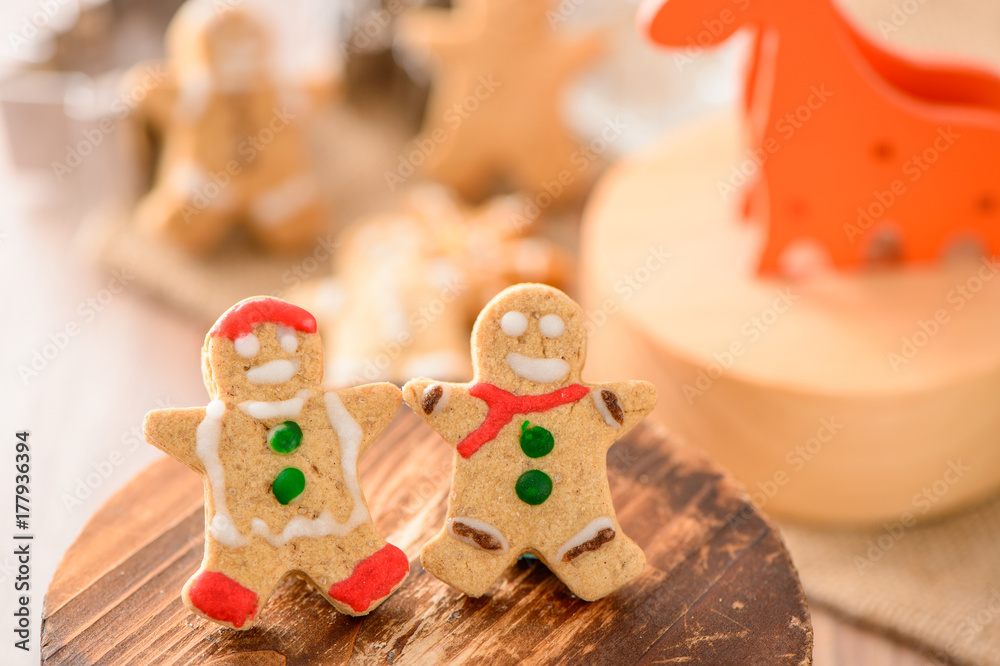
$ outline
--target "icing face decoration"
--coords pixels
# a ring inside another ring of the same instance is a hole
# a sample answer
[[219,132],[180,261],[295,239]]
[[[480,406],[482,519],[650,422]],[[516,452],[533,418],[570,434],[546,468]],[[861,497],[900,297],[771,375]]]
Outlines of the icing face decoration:
[[516,338],[524,334],[528,326],[527,318],[521,313],[516,311],[512,311],[505,314],[501,320],[501,329],[505,335]]
[[[206,344],[211,360],[208,374],[222,390],[248,398],[272,401],[293,397],[298,385],[309,378],[322,376],[322,354],[313,316],[303,309],[276,298],[258,297],[237,304],[223,315],[209,332]],[[226,363],[230,353],[239,358],[237,363]],[[231,369],[227,377],[220,374],[220,368]]]
[[539,393],[546,384],[545,390],[551,390],[552,386],[578,382],[585,349],[582,314],[578,306],[558,290],[545,288],[528,308],[524,302],[507,302],[505,298],[494,302],[480,314],[474,335],[480,349],[493,349],[499,352],[488,367],[479,359],[475,359],[478,381],[486,381],[516,393]]

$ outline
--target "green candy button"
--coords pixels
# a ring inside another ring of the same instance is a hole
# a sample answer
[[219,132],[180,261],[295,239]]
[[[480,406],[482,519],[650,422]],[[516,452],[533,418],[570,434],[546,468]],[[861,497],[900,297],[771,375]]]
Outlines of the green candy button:
[[538,505],[542,503],[550,496],[553,486],[551,478],[544,472],[540,470],[530,470],[525,472],[520,476],[515,485],[515,489],[518,496],[522,501],[530,505]]
[[287,421],[282,424],[273,428],[269,434],[268,442],[274,452],[280,454],[287,454],[292,452],[300,446],[302,438],[302,431],[299,425],[293,421]]
[[287,505],[303,492],[305,485],[305,478],[302,471],[294,467],[290,467],[283,470],[276,476],[272,485],[272,492],[280,504]]
[[546,429],[539,426],[529,427],[529,421],[525,420],[522,424],[520,439],[520,445],[524,454],[531,458],[540,458],[550,453],[554,446],[554,439],[551,433]]

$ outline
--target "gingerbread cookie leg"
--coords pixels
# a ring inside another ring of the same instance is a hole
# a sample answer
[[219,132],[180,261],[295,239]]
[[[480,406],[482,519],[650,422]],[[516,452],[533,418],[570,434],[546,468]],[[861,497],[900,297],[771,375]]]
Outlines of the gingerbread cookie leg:
[[[221,544],[217,539],[210,537],[206,539],[205,556],[197,573],[190,578],[183,589],[182,598],[185,604],[196,613],[212,621],[238,629],[243,629],[254,621],[285,572],[276,556],[276,550],[263,542],[251,543],[235,549]],[[275,562],[277,566],[267,567],[268,562]]]
[[541,551],[549,568],[579,597],[588,601],[598,600],[630,582],[640,575],[645,563],[645,557],[640,547],[625,535],[612,515],[596,517],[587,523],[561,544],[552,543],[542,547]]
[[486,593],[500,575],[518,559],[521,550],[511,546],[501,532],[486,521],[460,517],[454,517],[448,519],[444,530],[425,546],[421,554],[421,563],[426,570],[436,577],[471,597],[479,597]]
[[157,187],[144,197],[137,206],[135,217],[140,228],[155,235],[167,237],[189,251],[199,253],[207,252],[218,245],[234,224],[231,212],[226,209],[222,202],[209,200],[195,201],[174,191],[172,185],[168,183]]
[[[311,547],[305,543],[300,546],[300,551],[304,548],[313,552],[303,553],[303,558],[311,562],[299,568],[338,611],[351,615],[363,615],[370,611],[402,584],[409,572],[408,558],[400,549],[384,541],[371,521],[360,525],[348,535],[343,544],[318,543]],[[352,547],[344,547],[349,542]]]
[[306,173],[291,175],[274,187],[256,195],[249,203],[250,233],[261,243],[280,252],[291,252],[300,250],[316,240],[325,223],[325,211],[321,200],[319,187],[314,178]]

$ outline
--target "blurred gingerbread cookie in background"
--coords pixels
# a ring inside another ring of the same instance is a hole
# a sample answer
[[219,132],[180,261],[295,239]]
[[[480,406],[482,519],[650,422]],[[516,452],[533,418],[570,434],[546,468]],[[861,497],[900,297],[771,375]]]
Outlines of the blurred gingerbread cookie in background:
[[421,133],[413,144],[426,154],[425,175],[451,187],[469,200],[477,201],[504,186],[535,196],[544,192],[562,202],[572,202],[586,193],[593,179],[598,162],[572,137],[561,112],[568,83],[599,55],[604,45],[601,33],[573,36],[554,30],[547,13],[554,7],[550,0],[524,0],[515,3],[486,0],[458,0],[453,10],[430,8],[412,11],[400,18],[396,41],[404,53],[432,70],[433,83]]
[[[166,34],[167,61],[160,81],[127,119],[135,131],[137,158],[152,170],[151,186],[135,207],[134,223],[148,233],[167,239],[192,253],[205,253],[216,249],[237,225],[242,225],[261,248],[289,254],[309,246],[329,224],[329,214],[306,138],[306,116],[319,101],[331,98],[335,87],[333,73],[293,86],[278,76],[271,48],[272,33],[264,19],[244,7],[190,0],[175,15]],[[135,90],[133,78],[146,76],[147,64],[140,64],[126,75],[125,86]]]
[[476,208],[463,205],[446,188],[424,184],[405,193],[397,211],[362,218],[341,236],[334,257],[334,275],[309,281],[284,294],[286,298],[314,312],[327,343],[327,380],[334,385],[351,385],[371,376],[401,383],[414,376],[431,375],[453,379],[469,378],[469,334],[476,314],[493,295],[509,285],[529,280],[565,287],[571,272],[569,253],[551,240],[529,234],[530,227],[518,223],[521,203],[514,197],[497,197]]

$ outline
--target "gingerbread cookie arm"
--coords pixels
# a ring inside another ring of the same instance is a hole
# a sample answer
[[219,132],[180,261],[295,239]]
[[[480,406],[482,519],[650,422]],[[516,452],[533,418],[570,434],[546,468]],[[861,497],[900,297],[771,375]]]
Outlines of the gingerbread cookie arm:
[[146,441],[197,472],[204,472],[204,467],[196,452],[198,426],[206,419],[206,409],[202,407],[194,408],[154,410],[147,414],[144,421],[143,430]]
[[469,385],[441,382],[422,378],[409,381],[403,388],[403,400],[451,445],[456,445],[470,433],[469,424],[479,425],[486,419],[487,409],[485,402],[469,394]]
[[[328,393],[338,397],[344,411],[331,404],[328,397],[327,404],[329,418],[333,421],[337,419],[339,414],[345,414],[359,426],[363,434],[359,454],[359,458],[378,437],[395,416],[401,403],[401,393],[398,387],[390,383],[377,383]],[[337,431],[344,424],[331,423]]]
[[616,383],[592,385],[591,397],[597,419],[605,426],[615,431],[615,439],[608,441],[608,446],[636,426],[655,406],[657,393],[655,386],[645,381],[629,381]]

